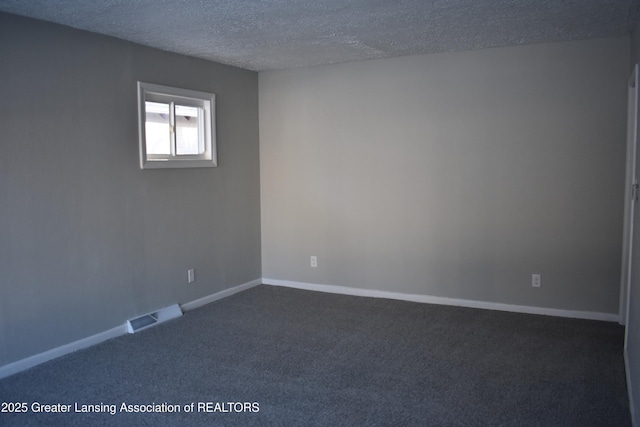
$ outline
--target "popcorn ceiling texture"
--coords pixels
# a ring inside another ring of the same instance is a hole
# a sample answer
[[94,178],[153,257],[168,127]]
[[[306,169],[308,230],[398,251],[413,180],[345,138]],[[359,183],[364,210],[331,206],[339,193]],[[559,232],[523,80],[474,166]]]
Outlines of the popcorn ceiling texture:
[[269,0],[104,0],[98,1],[76,0],[0,0],[0,11],[27,16],[132,41],[140,44],[258,71],[344,62],[377,58],[548,42],[622,36],[629,35],[637,14],[638,0]]

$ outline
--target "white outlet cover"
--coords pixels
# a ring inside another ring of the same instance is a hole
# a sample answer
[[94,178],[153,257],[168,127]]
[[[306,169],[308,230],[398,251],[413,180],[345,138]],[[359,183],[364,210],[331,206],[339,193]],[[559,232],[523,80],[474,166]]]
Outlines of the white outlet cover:
[[532,274],[532,287],[540,287],[541,285],[541,274]]

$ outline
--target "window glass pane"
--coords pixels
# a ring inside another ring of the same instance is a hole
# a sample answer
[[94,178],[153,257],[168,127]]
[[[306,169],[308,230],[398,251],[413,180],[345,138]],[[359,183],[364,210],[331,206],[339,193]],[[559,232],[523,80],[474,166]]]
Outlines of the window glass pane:
[[199,135],[201,126],[202,108],[189,106],[175,105],[176,142],[176,155],[198,155],[204,153],[203,144],[199,144]]
[[145,125],[146,147],[147,154],[171,154],[170,129],[170,105],[166,103],[160,103],[145,101],[145,108],[146,116]]

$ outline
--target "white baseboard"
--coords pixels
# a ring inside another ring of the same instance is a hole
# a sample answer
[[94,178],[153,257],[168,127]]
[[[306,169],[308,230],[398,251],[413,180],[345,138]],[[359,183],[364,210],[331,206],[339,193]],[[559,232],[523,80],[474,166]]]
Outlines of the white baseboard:
[[0,379],[4,378],[48,361],[62,356],[100,343],[109,339],[117,337],[121,335],[127,334],[127,329],[125,324],[122,325],[62,346],[34,355],[0,367]]
[[403,293],[320,284],[263,278],[262,283],[268,285],[279,286],[323,292],[348,295],[392,299],[424,303],[465,307],[521,313],[553,316],[571,318],[618,322],[619,314],[557,309],[538,307],[507,304],[472,300]]
[[[100,343],[105,341],[128,333],[126,322],[121,325],[108,330],[79,340],[8,364],[0,367],[0,379],[4,378],[28,369],[45,362],[65,355]],[[191,310],[212,302],[226,297],[261,284],[261,279],[257,279],[250,282],[227,289],[216,293],[181,305],[181,308],[185,311]]]
[[189,311],[215,301],[228,297],[232,295],[262,284],[262,279],[255,279],[255,280],[227,289],[181,305],[182,311]]

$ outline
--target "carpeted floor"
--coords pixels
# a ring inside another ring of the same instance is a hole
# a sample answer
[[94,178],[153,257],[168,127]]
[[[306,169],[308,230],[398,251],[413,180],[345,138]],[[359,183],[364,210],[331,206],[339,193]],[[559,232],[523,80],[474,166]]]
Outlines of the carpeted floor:
[[[612,323],[558,318],[319,293],[278,287],[260,286],[190,312],[183,317],[133,335],[124,336],[47,363],[0,381],[0,402],[26,403],[27,413],[0,413],[1,426],[58,425],[168,426],[229,425],[283,426],[306,425],[331,426],[630,426],[622,352],[624,328]],[[33,412],[67,408],[69,413]],[[157,412],[127,412],[122,409],[137,409]],[[102,412],[74,412],[92,408]]]

